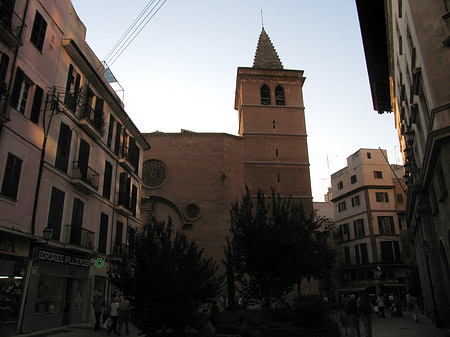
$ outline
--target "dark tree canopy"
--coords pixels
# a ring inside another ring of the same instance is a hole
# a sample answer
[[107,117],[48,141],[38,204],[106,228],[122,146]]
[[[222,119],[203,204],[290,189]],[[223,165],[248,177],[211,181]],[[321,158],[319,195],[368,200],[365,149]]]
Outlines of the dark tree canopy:
[[328,247],[324,239],[320,239],[315,235],[318,225],[314,218],[313,214],[307,215],[301,202],[290,198],[288,199],[282,198],[273,191],[270,200],[266,200],[264,192],[258,191],[256,200],[252,200],[248,188],[246,188],[246,194],[242,196],[242,201],[234,203],[230,212],[231,217],[230,221],[234,254],[236,278],[239,282],[242,291],[246,297],[264,301],[268,305],[278,299],[283,298],[293,290],[296,284],[300,284],[303,279],[319,278],[324,276],[334,263],[334,254]]
[[157,220],[152,216],[149,224],[145,225],[142,231],[135,229],[130,229],[129,233],[130,249],[129,254],[121,257],[120,261],[112,262],[110,271],[111,281],[120,291],[129,296],[132,308],[131,319],[138,328],[145,334],[150,336],[155,335],[158,330],[169,327],[176,331],[180,332],[194,320],[199,306],[217,294],[221,281],[216,277],[217,265],[213,260],[202,258],[202,250],[198,248],[194,241],[189,242],[184,234],[179,232],[174,233],[171,220],[166,224]]

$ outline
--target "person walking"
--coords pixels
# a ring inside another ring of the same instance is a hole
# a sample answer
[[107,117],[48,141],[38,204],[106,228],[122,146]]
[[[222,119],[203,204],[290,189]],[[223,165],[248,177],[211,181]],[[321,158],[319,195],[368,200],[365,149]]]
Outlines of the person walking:
[[359,298],[358,303],[358,310],[361,320],[363,323],[365,333],[365,337],[372,337],[372,315],[374,311],[369,295],[368,291],[367,291]]
[[345,308],[345,312],[347,317],[347,321],[349,326],[349,333],[350,337],[355,337],[355,333],[357,337],[361,337],[360,335],[359,320],[357,302],[355,294],[351,294]]
[[209,313],[209,318],[211,323],[216,331],[217,331],[217,328],[221,312],[220,308],[216,300],[214,299],[213,298],[212,303]]
[[118,326],[118,336],[121,336],[121,332],[122,326],[125,322],[125,329],[126,335],[130,335],[129,328],[129,308],[130,306],[129,301],[125,296],[121,296],[119,303],[119,307]]
[[94,330],[96,331],[100,329],[100,319],[105,306],[106,306],[106,303],[101,292],[98,292],[97,296],[93,299],[92,304],[94,310],[96,321]]
[[377,299],[377,304],[379,308],[379,313],[380,317],[385,318],[385,306],[384,299],[382,294],[380,294]]
[[112,322],[110,326],[108,327],[107,332],[109,336],[111,332],[113,329],[114,331],[114,333],[117,334],[117,324],[119,313],[119,302],[117,297],[114,297],[110,306],[110,318]]

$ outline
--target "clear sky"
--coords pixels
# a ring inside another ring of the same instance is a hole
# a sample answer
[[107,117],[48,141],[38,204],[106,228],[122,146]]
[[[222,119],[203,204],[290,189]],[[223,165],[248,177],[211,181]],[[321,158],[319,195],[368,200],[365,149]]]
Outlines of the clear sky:
[[[303,70],[306,80],[303,88],[312,186],[314,201],[322,201],[330,180],[331,174],[346,166],[346,158],[361,148],[387,149],[390,163],[402,163],[392,114],[379,115],[373,108],[356,8],[355,0],[196,0],[192,1],[168,0],[165,4],[110,68],[124,90],[125,109],[141,132],[179,132],[183,129],[199,132],[221,132],[238,135],[238,114],[234,107],[234,101],[237,67],[251,67],[261,29],[261,8],[264,16],[264,26],[285,68]],[[87,42],[102,61],[147,4],[149,0],[72,0],[75,9],[87,28]]]

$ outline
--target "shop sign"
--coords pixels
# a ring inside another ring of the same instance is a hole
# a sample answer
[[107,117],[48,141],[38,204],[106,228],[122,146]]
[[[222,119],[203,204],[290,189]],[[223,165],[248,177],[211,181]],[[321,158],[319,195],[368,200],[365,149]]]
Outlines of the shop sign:
[[90,259],[86,259],[67,254],[44,250],[40,249],[38,255],[38,260],[47,262],[51,262],[60,264],[85,267],[90,267]]
[[21,239],[5,236],[0,235],[0,253],[11,255],[26,257],[28,257],[29,251],[29,241]]

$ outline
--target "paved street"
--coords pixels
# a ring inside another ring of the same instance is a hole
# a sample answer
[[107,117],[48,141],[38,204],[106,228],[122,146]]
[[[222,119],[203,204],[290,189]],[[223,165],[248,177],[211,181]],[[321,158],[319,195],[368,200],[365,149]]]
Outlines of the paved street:
[[[423,316],[419,316],[419,323],[416,324],[413,319],[411,312],[404,312],[403,317],[399,318],[386,317],[385,319],[375,317],[373,321],[373,337],[445,337],[445,330],[436,328],[433,323]],[[104,330],[95,332],[93,329],[94,324],[90,323],[64,327],[64,328],[42,331],[29,334],[20,335],[18,336],[42,337],[46,336],[61,337],[89,337],[108,336]],[[130,326],[130,337],[138,336],[138,332],[136,328]],[[363,328],[361,323],[361,337],[364,336]],[[345,330],[342,330],[342,336],[346,336]],[[122,336],[125,336],[124,331],[122,331]]]

